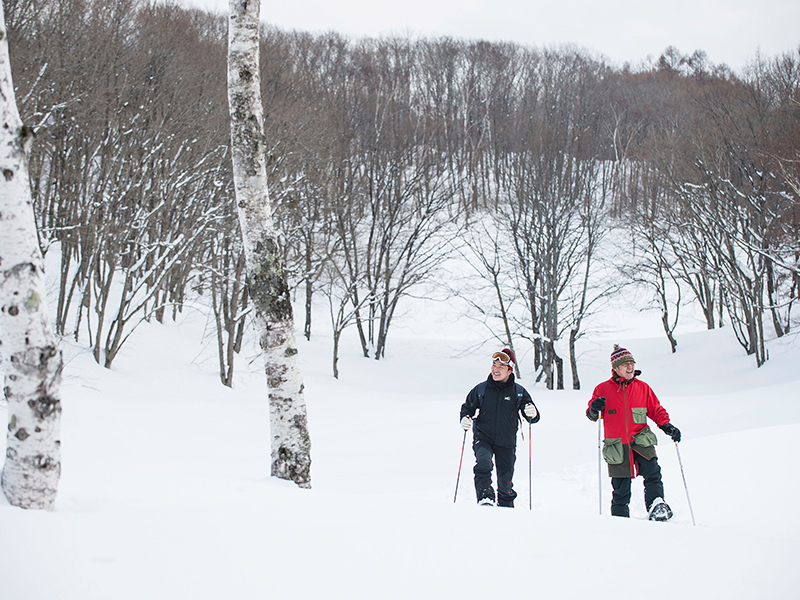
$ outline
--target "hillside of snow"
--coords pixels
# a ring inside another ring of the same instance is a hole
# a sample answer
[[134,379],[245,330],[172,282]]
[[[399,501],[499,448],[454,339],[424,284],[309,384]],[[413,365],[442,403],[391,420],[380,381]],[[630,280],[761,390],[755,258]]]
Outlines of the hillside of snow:
[[[690,325],[678,332],[679,352],[671,354],[654,313],[608,307],[604,326],[581,341],[581,391],[548,391],[530,380],[530,359],[521,343],[522,382],[531,392],[543,418],[518,440],[516,481],[517,509],[477,507],[472,484],[473,458],[467,436],[457,502],[453,502],[463,436],[457,414],[468,390],[488,375],[492,346],[476,348],[483,335],[453,304],[415,300],[391,332],[385,360],[364,360],[349,329],[344,336],[339,381],[331,376],[331,343],[321,319],[312,340],[298,339],[312,439],[312,490],[269,477],[269,426],[266,388],[259,355],[252,344],[238,360],[233,390],[219,384],[215,351],[203,311],[187,309],[178,323],[141,325],[109,371],[95,364],[86,348],[64,341],[65,365],[62,430],[62,478],[55,512],[23,511],[0,500],[0,595],[3,600],[216,600],[278,598],[473,598],[620,599],[620,589],[652,599],[797,599],[800,586],[800,513],[795,508],[800,482],[794,463],[800,449],[800,339],[794,334],[769,343],[770,360],[760,369],[740,350],[729,327],[709,332]],[[693,527],[675,445],[658,431],[666,497],[676,514],[671,523],[646,522],[639,478],[634,484],[631,520],[609,517],[610,483],[603,464],[602,489],[603,514],[598,514],[598,430],[583,414],[594,385],[609,376],[608,356],[615,342],[627,346],[683,436],[679,449],[696,523]]]

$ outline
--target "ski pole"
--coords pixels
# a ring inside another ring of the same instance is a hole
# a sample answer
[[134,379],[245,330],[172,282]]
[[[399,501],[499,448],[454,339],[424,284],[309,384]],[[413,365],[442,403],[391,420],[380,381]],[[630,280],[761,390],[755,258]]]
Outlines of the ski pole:
[[460,478],[460,474],[463,460],[463,456],[466,438],[467,432],[465,429],[462,443],[461,456],[459,463],[457,480],[456,485],[454,497],[454,503],[456,502],[459,482]]
[[531,468],[532,460],[531,434],[531,423],[529,423],[529,510],[532,510],[532,466]]
[[598,492],[599,514],[602,515],[602,462],[601,439],[601,425],[602,415],[598,419]]
[[682,477],[686,495],[692,521],[694,527],[696,526],[695,519],[693,512],[692,505],[690,499],[687,485],[681,458],[679,449],[677,441],[675,442],[675,446]]

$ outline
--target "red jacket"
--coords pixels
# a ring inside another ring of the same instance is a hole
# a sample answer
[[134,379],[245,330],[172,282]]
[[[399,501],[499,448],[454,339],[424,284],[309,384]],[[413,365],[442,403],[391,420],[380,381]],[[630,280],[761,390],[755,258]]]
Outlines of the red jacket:
[[[633,379],[626,381],[620,379],[615,375],[610,379],[598,385],[593,392],[592,399],[602,396],[606,397],[606,405],[602,414],[603,418],[604,433],[606,438],[620,438],[624,444],[630,444],[633,437],[645,428],[648,418],[660,426],[669,422],[669,416],[667,412],[661,405],[657,397],[650,386],[637,378],[638,370]],[[587,406],[587,416],[590,410]]]

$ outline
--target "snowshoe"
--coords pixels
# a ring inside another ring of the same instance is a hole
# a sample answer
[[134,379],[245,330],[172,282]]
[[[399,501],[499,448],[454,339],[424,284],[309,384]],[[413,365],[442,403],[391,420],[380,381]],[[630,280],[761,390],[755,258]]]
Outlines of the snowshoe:
[[649,513],[649,520],[654,521],[668,521],[673,517],[673,512],[667,503],[661,498],[657,498],[651,506]]
[[495,500],[491,498],[487,497],[486,497],[479,500],[478,505],[483,506],[495,506]]

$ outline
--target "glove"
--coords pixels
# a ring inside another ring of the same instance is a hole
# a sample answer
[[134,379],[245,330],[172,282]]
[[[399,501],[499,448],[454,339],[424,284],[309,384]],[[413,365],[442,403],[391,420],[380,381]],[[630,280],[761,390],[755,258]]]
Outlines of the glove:
[[529,403],[524,406],[523,411],[526,417],[533,419],[539,414],[536,408],[533,403]]
[[666,434],[671,437],[674,442],[680,442],[681,438],[680,430],[670,423],[669,422],[665,424],[658,427]]
[[464,416],[461,420],[460,422],[462,429],[466,431],[470,429],[472,425],[472,418],[469,416]]
[[590,404],[590,409],[595,412],[599,414],[605,408],[606,402],[606,398],[601,396],[592,400]]

